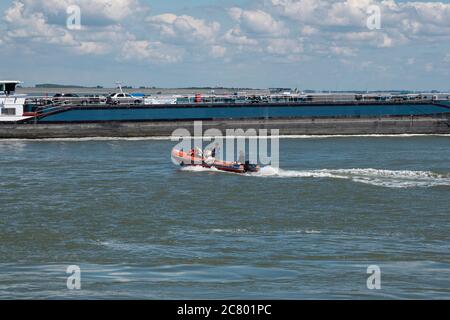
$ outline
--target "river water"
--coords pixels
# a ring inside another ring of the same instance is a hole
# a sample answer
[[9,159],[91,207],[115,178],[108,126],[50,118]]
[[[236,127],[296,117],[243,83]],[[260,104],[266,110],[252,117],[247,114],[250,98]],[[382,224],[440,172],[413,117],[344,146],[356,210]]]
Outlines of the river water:
[[[265,166],[259,174],[241,175],[204,170],[180,169],[170,161],[170,152],[175,143],[167,140],[137,139],[102,139],[31,141],[20,140],[0,141],[0,298],[67,299],[183,299],[252,299],[347,299],[450,298],[450,136],[411,136],[407,137],[301,137],[280,139],[281,169]],[[81,273],[81,290],[68,290],[66,268],[71,265],[79,266]],[[367,267],[379,266],[381,289],[369,290]]]

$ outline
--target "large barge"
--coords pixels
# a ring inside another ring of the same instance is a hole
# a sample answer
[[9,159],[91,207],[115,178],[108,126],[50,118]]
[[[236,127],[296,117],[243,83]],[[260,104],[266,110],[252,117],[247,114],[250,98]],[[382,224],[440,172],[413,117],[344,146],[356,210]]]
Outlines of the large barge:
[[0,81],[0,138],[61,138],[84,137],[104,137],[169,136],[176,128],[186,128],[192,130],[194,121],[203,121],[203,129],[216,128],[221,130],[230,129],[279,129],[281,135],[380,134],[450,134],[450,100],[448,96],[440,96],[429,94],[403,95],[308,95],[297,93],[285,93],[261,96],[251,95],[210,95],[176,96],[164,97],[160,96],[144,97],[132,96],[121,91],[107,98],[99,96],[85,97],[57,95],[53,98],[18,95],[14,93],[18,81]]

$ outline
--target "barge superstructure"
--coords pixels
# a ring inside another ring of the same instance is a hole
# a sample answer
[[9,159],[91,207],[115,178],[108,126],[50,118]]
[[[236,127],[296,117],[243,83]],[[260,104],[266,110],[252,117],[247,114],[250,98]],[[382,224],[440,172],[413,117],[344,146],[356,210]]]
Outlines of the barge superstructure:
[[201,121],[211,126],[215,125],[221,128],[243,128],[252,125],[258,128],[279,128],[282,134],[345,134],[396,133],[450,133],[450,96],[425,93],[411,95],[369,94],[308,94],[286,92],[266,95],[252,95],[236,94],[208,95],[136,96],[124,95],[123,100],[119,94],[103,99],[96,97],[36,97],[13,94],[18,81],[1,81],[0,86],[0,137],[32,137],[127,136],[170,135],[173,130],[181,126],[188,126],[192,121]]

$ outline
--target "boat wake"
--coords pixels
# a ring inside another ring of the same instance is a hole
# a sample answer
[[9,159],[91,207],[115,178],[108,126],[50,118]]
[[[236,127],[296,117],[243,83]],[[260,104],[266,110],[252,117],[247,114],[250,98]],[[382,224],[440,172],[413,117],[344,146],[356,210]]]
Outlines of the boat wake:
[[[403,138],[426,137],[450,137],[450,134],[361,134],[347,135],[332,134],[328,135],[289,135],[267,136],[257,136],[253,137],[232,135],[233,136],[206,136],[201,138],[208,141],[212,139],[234,139],[238,138],[253,139],[253,138],[260,139],[274,138],[285,139],[318,139],[341,138]],[[100,137],[61,138],[48,138],[32,139],[22,138],[0,139],[0,144],[15,142],[69,142],[104,141],[146,141],[153,140],[172,141],[172,136],[163,136],[119,137]],[[189,139],[189,136],[184,138]]]
[[200,166],[185,166],[180,169],[181,171],[192,172],[210,172],[229,173],[231,172],[228,172],[222,171],[215,168],[208,168]]
[[309,170],[304,170],[296,171],[279,169],[268,166],[261,168],[261,172],[250,174],[251,176],[262,177],[287,178],[322,178],[345,179],[351,180],[355,182],[384,187],[395,188],[433,187],[438,186],[450,186],[450,173],[444,174],[439,174],[428,171],[389,170],[371,169],[373,168],[361,169],[331,169]]
[[[306,170],[285,170],[267,166],[261,168],[260,172],[254,173],[246,173],[245,176],[253,177],[276,178],[318,178],[341,179],[350,180],[357,183],[361,183],[375,186],[391,188],[412,188],[419,187],[426,188],[440,186],[450,186],[450,173],[440,174],[428,171],[392,170],[375,169],[371,168],[363,169],[328,169]],[[181,168],[182,171],[193,172],[208,172],[230,174],[237,174],[228,172],[221,171],[214,168],[206,168],[199,166],[190,166]]]

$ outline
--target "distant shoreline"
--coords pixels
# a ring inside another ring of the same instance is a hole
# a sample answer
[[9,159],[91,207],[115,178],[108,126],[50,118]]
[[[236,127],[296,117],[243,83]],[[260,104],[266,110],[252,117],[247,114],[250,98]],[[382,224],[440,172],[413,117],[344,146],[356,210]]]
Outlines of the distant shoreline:
[[[239,92],[244,92],[248,94],[265,95],[275,92],[282,92],[292,90],[287,88],[268,88],[264,89],[252,88],[230,88],[196,87],[174,88],[158,88],[154,87],[150,88],[139,88],[123,87],[123,91],[131,93],[142,93],[148,95],[155,95],[160,94],[164,95],[183,94],[194,94],[198,93],[203,94],[210,94],[213,92],[217,94],[233,94]],[[59,93],[100,94],[104,94],[118,92],[118,88],[71,86],[58,85],[54,87],[41,86],[37,87],[17,87],[17,93],[22,94],[34,94],[41,95]],[[434,90],[415,91],[409,90],[379,90],[369,91],[349,90],[345,91],[327,90],[299,90],[306,94],[323,93],[344,94],[344,93],[357,94],[377,94],[381,93],[402,94],[407,94],[424,93],[424,92],[440,94],[445,93],[440,91]]]
[[[131,88],[123,87],[123,91],[130,93],[142,93],[148,95],[155,95],[160,94],[164,95],[183,94],[194,94],[198,93],[205,94],[210,94],[213,92],[217,94],[233,94],[237,92],[245,92],[248,94],[270,94],[270,89],[254,89],[232,88],[178,88]],[[62,93],[95,94],[104,94],[118,92],[119,88],[99,88],[77,87],[21,87],[17,89],[16,93],[21,94],[34,94],[41,95],[58,93]]]

